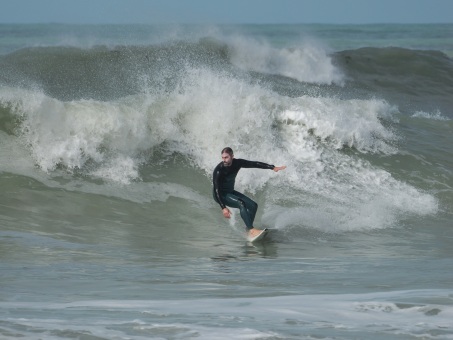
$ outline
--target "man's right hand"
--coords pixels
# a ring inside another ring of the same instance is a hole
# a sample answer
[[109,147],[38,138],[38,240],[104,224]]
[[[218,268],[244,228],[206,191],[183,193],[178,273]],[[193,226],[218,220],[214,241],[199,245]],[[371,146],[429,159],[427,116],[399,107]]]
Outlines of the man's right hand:
[[224,216],[224,217],[229,219],[231,217],[231,213],[229,209],[225,207],[222,211],[222,212]]

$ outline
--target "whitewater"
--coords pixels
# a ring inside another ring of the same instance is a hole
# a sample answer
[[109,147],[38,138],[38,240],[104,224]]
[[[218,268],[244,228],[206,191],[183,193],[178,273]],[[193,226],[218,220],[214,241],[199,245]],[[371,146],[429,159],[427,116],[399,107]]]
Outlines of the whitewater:
[[[0,334],[2,338],[53,339],[314,339],[453,339],[452,210],[453,199],[452,108],[453,74],[451,25],[252,25],[207,27],[24,25],[0,25],[0,273]],[[212,172],[225,145],[233,148],[236,157],[288,166],[283,173],[244,168],[237,177],[236,188],[258,201],[257,227],[274,228],[270,241],[253,245],[245,242],[243,222],[237,212],[227,221],[212,198]]]

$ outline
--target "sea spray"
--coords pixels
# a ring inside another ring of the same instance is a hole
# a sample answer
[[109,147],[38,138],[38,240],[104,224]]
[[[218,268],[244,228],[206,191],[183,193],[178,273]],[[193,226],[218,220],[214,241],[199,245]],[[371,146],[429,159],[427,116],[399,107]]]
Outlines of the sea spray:
[[[1,101],[10,116],[18,118],[15,137],[27,147],[34,163],[51,177],[61,171],[115,185],[130,185],[142,181],[160,181],[148,175],[154,164],[163,164],[173,155],[180,155],[181,161],[176,166],[188,167],[203,174],[209,184],[212,169],[219,160],[218,153],[224,146],[231,146],[239,157],[289,166],[282,177],[270,172],[242,171],[237,183],[239,189],[260,196],[267,207],[264,213],[276,220],[285,215],[285,222],[276,223],[283,227],[300,223],[304,226],[326,230],[374,229],[394,226],[404,214],[428,214],[437,211],[436,198],[392,177],[391,173],[372,164],[361,155],[386,157],[398,155],[400,136],[397,130],[399,108],[383,99],[355,97],[344,84],[352,79],[343,77],[343,70],[337,66],[321,45],[307,40],[292,47],[277,48],[264,41],[247,37],[217,37],[213,39],[201,39],[197,41],[177,41],[147,46],[98,47],[86,49],[70,48],[39,48],[13,54],[14,58],[6,58],[8,65],[14,68],[27,56],[35,59],[38,70],[47,67],[46,55],[55,55],[57,60],[53,74],[34,72],[31,65],[20,74],[21,78],[29,76],[43,87],[22,89],[12,86],[3,87]],[[83,71],[86,77],[77,86],[66,80],[64,91],[47,85],[50,78],[75,80],[75,71]],[[71,60],[84,60],[90,68],[65,68]],[[292,91],[276,91],[273,80],[287,88],[292,87]],[[116,78],[104,89],[112,70]],[[284,201],[282,211],[273,207]],[[92,74],[86,72],[93,67],[98,70]],[[71,89],[79,94],[70,98]],[[316,219],[322,213],[325,219]]]

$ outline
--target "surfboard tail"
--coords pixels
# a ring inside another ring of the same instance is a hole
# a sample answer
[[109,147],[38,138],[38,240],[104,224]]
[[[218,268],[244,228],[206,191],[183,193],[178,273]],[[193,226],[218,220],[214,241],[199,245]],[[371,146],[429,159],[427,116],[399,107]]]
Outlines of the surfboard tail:
[[261,240],[265,237],[268,232],[268,230],[269,229],[265,228],[257,235],[252,237],[248,236],[247,239],[250,242],[256,242]]

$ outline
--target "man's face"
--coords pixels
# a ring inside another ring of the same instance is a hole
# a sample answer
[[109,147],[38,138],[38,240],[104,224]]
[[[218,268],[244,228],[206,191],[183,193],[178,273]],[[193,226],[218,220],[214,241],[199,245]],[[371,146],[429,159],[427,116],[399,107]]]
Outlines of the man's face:
[[222,156],[222,158],[224,166],[231,166],[233,158],[234,155],[231,155],[227,153],[223,153]]

